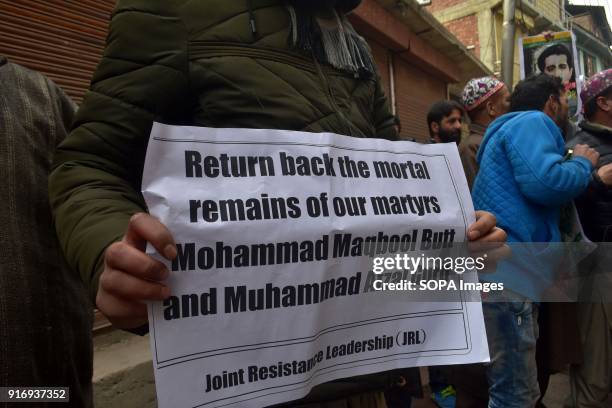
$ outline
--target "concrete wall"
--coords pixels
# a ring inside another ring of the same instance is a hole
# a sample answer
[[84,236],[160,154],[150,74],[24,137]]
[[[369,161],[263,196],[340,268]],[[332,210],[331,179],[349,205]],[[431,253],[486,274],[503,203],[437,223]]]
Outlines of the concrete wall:
[[535,0],[535,4],[532,3],[537,10],[544,16],[549,20],[556,23],[562,20],[562,15],[561,13],[563,10],[559,1],[560,0]]

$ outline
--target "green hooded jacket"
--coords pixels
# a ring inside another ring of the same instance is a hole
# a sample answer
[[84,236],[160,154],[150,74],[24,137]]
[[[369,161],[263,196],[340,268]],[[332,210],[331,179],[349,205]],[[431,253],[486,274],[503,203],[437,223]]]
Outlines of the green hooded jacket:
[[216,127],[282,129],[315,132],[331,132],[358,137],[396,138],[392,116],[378,76],[366,79],[317,62],[313,56],[295,51],[289,46],[290,14],[283,0],[204,0],[198,1],[120,0],[113,14],[105,50],[74,123],[71,133],[58,149],[50,178],[50,194],[57,232],[68,261],[89,286],[91,297],[95,299],[105,248],[123,236],[131,215],[146,209],[140,190],[144,158],[153,121],[181,125]]

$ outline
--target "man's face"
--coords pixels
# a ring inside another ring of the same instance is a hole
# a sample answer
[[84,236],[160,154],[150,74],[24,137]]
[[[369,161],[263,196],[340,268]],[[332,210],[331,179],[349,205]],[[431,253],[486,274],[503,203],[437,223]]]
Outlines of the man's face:
[[494,119],[509,112],[510,108],[510,99],[511,95],[507,87],[503,86],[495,95],[491,105],[490,114]]
[[549,55],[545,60],[545,73],[549,75],[561,78],[564,85],[568,84],[571,78],[573,73],[573,69],[569,65],[567,60],[567,56],[563,54]]
[[461,140],[462,120],[461,111],[454,109],[449,116],[445,116],[437,127],[439,128],[436,133],[434,128],[435,137],[437,135],[438,142],[445,143],[449,143],[454,142],[459,144]]

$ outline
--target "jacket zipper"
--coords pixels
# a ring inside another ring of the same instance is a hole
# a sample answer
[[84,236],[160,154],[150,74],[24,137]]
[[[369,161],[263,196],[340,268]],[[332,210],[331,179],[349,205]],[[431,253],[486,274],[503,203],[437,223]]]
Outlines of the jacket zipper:
[[[256,47],[247,46],[242,43],[222,42],[190,41],[189,46],[189,58],[192,60],[231,56],[240,57],[248,57],[289,64],[298,68],[308,70],[314,73],[318,71],[314,63],[300,54],[289,50],[280,51],[276,48]],[[350,73],[339,71],[333,68],[324,66],[320,68],[328,75],[336,76],[353,77]]]
[[336,102],[334,94],[328,80],[328,76],[338,76],[354,78],[353,74],[322,65],[313,57],[311,61],[301,55],[288,50],[280,51],[274,48],[256,47],[246,46],[242,43],[196,41],[189,42],[189,58],[192,60],[231,56],[256,58],[288,64],[292,66],[310,71],[318,75],[330,104],[334,111],[340,118],[347,128],[347,134],[351,136],[358,136],[362,133],[357,129],[357,135],[354,131],[356,128],[352,123],[344,114]]

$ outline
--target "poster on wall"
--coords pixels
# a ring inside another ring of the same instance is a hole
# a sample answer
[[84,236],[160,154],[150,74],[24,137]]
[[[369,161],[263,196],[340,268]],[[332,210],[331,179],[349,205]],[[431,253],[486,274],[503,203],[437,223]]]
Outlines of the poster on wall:
[[545,73],[562,79],[569,105],[569,114],[573,119],[581,110],[581,104],[579,96],[581,83],[576,79],[580,76],[575,37],[570,31],[541,34],[534,36],[519,38],[521,79],[534,74]]

